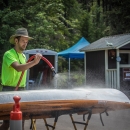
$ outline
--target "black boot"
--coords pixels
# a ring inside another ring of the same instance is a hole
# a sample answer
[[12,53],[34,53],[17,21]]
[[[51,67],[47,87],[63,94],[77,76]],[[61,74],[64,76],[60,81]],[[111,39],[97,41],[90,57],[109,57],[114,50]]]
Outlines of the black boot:
[[22,130],[24,130],[24,126],[25,120],[22,120]]
[[9,126],[9,120],[3,120],[3,124],[0,126],[0,130],[8,130]]

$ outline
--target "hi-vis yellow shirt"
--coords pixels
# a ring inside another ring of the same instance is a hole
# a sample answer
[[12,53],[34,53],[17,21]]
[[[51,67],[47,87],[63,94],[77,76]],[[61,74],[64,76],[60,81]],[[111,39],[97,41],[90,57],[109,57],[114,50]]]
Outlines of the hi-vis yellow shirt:
[[[18,64],[22,64],[26,63],[26,58],[24,54],[22,53],[17,53],[13,48],[9,50],[10,51],[5,52],[4,57],[3,55],[2,70],[2,85],[7,86],[9,86],[16,87],[19,80],[22,72],[17,72],[11,65],[12,63],[17,61],[18,62],[20,63]],[[26,71],[25,71],[20,84],[19,87],[25,87],[26,85]]]

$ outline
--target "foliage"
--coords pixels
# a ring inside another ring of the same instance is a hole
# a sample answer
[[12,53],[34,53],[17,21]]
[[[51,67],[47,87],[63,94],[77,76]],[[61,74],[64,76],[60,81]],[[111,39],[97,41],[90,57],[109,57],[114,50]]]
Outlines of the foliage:
[[[68,0],[1,0],[0,3],[0,68],[1,66],[3,53],[11,47],[11,46],[8,40],[11,35],[14,34],[16,29],[20,27],[24,27],[28,29],[30,36],[34,38],[28,45],[27,49],[38,48],[44,48],[52,50],[59,52],[68,48],[76,43],[82,36],[86,38],[90,43],[104,36],[122,33],[130,33],[130,23],[129,25],[130,17],[129,13],[130,9],[130,0],[121,1],[123,0],[115,0],[111,1],[105,0],[70,0],[68,3]],[[72,61],[73,68],[77,69],[76,63],[79,67],[83,65],[79,62]],[[66,70],[67,63],[59,67],[63,70],[62,67]],[[63,61],[64,64],[67,61]]]
[[130,23],[129,25],[130,17],[129,13],[130,11],[130,1],[128,0],[123,1],[121,0],[114,0],[112,1],[110,2],[112,3],[109,3],[110,8],[111,6],[110,10],[108,10],[105,14],[105,20],[107,21],[104,21],[108,24],[109,24],[111,32],[110,31],[110,35],[116,34],[129,33],[130,31]]
[[86,14],[84,17],[84,19],[82,27],[82,34],[84,37],[88,37],[88,41],[91,42],[95,42],[93,41],[97,40],[106,35],[109,35],[106,33],[109,33],[105,31],[107,27],[105,24],[104,20],[102,19],[104,19],[103,8],[100,6],[98,6],[97,2],[93,2],[93,4],[90,8],[90,11],[87,13]]
[[[0,54],[0,59],[5,51],[11,48],[10,44],[8,40],[11,35],[14,34],[16,29],[20,27],[24,27],[28,29],[29,33],[30,36],[34,38],[28,45],[27,49],[38,48],[44,48],[56,51],[58,52],[65,49],[69,47],[77,41],[81,37],[80,24],[81,20],[80,18],[82,10],[78,4],[78,3],[75,4],[76,0],[72,3],[71,2],[71,6],[73,6],[74,7],[70,9],[72,14],[70,14],[66,16],[64,10],[70,7],[70,5],[67,5],[69,6],[64,5],[64,1],[60,0],[27,0],[29,1],[23,0],[19,0],[17,1],[11,0],[9,1],[2,1],[0,4],[1,9],[0,12],[0,18],[1,16],[0,23],[0,47],[1,45]],[[73,9],[77,11],[75,15],[75,16],[72,17],[73,14]]]

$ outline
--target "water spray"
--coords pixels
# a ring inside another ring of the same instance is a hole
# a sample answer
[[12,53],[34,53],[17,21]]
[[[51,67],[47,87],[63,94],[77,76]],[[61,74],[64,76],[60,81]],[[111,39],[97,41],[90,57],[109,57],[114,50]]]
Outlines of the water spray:
[[[56,74],[55,70],[53,66],[46,58],[42,56],[42,58],[41,59],[46,62],[53,72]],[[26,71],[22,71],[22,73],[19,80],[17,85],[15,89],[15,91],[17,91],[21,81],[24,73]],[[33,58],[34,60],[35,55],[31,56],[28,60],[27,63],[31,61]]]

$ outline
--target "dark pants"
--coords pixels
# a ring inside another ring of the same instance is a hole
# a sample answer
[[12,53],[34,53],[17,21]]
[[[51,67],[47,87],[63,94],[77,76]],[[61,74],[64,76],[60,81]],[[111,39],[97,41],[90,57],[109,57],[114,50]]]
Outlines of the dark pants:
[[[0,126],[0,130],[8,130],[10,125],[9,122],[9,120],[3,120],[3,124]],[[15,87],[5,86],[3,86],[2,91],[14,91],[15,89]],[[19,87],[18,90],[19,91],[25,90],[25,88],[23,87]],[[22,130],[24,130],[24,119],[22,122]]]
[[[5,86],[3,86],[2,91],[14,91],[15,89],[15,87]],[[16,91],[22,91],[26,89],[23,87],[18,87],[18,90]]]

